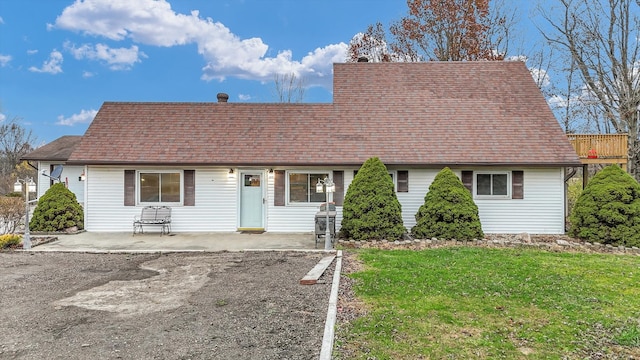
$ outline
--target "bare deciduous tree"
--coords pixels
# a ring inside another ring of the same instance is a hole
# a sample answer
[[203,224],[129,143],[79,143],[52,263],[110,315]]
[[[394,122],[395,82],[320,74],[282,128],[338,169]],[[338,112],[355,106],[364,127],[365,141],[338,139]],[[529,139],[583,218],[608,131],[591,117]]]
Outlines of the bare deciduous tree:
[[293,73],[285,73],[283,74],[276,74],[274,77],[274,92],[277,102],[284,103],[301,103],[304,99],[306,88],[306,83],[305,79],[297,76]]
[[598,122],[599,129],[606,132],[610,130],[620,133],[628,133],[629,160],[627,169],[636,179],[640,179],[640,130],[639,125],[640,97],[640,37],[639,0],[558,0],[558,7],[540,11],[553,30],[542,32],[544,37],[556,48],[568,54],[575,65],[591,103],[589,110],[597,109],[597,114],[592,114],[595,119],[604,119]]
[[[360,56],[364,56],[375,62],[420,61],[436,60],[443,61],[475,60],[503,60],[507,51],[511,28],[514,22],[514,14],[506,12],[502,0],[486,0],[407,0],[408,14],[390,25],[388,35],[380,22],[369,26],[366,32],[351,41],[347,61],[355,62]],[[392,40],[387,42],[387,35]]]
[[365,32],[357,34],[350,42],[346,62],[356,62],[362,57],[366,57],[371,62],[392,62],[397,60],[392,57],[388,44],[385,30],[382,23],[378,22],[374,25],[369,25]]
[[395,52],[402,54],[412,59],[436,60],[443,61],[478,60],[503,60],[507,50],[510,28],[513,22],[513,17],[501,12],[501,3],[495,1],[492,8],[489,0],[408,0],[409,14],[390,26],[390,31],[395,39],[390,48]]
[[[15,180],[15,172],[20,162],[21,157],[32,151],[35,138],[31,130],[28,130],[20,124],[18,118],[14,118],[6,122],[0,124],[0,192],[3,194],[13,191],[12,187]],[[34,177],[35,171],[29,175]]]

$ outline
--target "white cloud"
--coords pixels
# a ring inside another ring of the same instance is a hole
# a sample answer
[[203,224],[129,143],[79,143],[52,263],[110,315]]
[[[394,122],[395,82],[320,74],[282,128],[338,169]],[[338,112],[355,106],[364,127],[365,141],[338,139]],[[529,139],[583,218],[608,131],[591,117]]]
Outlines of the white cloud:
[[95,74],[91,72],[87,71],[84,71],[82,75],[83,78],[90,78],[94,76],[95,76]]
[[77,47],[67,41],[64,45],[66,50],[68,50],[77,60],[87,59],[100,61],[108,64],[109,68],[113,70],[128,70],[136,63],[141,61],[141,57],[147,57],[143,52],[139,51],[139,47],[134,45],[129,48],[111,48],[104,44],[96,44],[95,46],[87,44]]
[[549,76],[547,71],[543,69],[530,68],[529,70],[533,78],[537,85],[541,88],[545,88],[551,85],[550,77]]
[[2,113],[0,113],[0,122],[4,121],[5,119],[6,121],[6,115]]
[[42,68],[33,67],[33,66],[29,68],[29,71],[35,72],[44,73],[56,74],[62,72],[61,65],[63,61],[63,57],[61,53],[57,50],[53,50],[50,55],[49,59],[44,62]]
[[4,67],[4,66],[8,65],[8,64],[12,59],[13,58],[9,55],[4,55],[0,54],[0,67]]
[[514,56],[510,56],[505,58],[505,61],[517,61],[526,62],[528,61],[528,57],[525,55],[516,55]]
[[241,39],[220,22],[215,22],[210,18],[201,18],[198,11],[193,11],[189,14],[179,14],[172,10],[170,4],[165,0],[86,0],[75,2],[63,10],[52,27],[81,32],[88,35],[99,36],[116,41],[129,39],[139,44],[164,47],[191,44],[197,44],[198,53],[208,62],[203,68],[202,79],[209,81],[215,79],[221,80],[229,76],[241,78],[268,81],[277,73],[291,73],[305,77],[309,85],[330,85],[332,62],[344,62],[348,46],[344,43],[334,44],[319,48],[308,54],[300,61],[293,60],[291,50],[280,51],[276,57],[265,57],[269,48],[260,38]]
[[38,53],[38,50],[36,49],[30,49],[32,50],[27,50],[27,54],[29,55],[33,55]]
[[85,123],[90,123],[94,118],[98,111],[96,110],[83,110],[78,114],[74,114],[67,118],[62,115],[57,116],[58,121],[55,123],[58,125],[72,126],[76,124]]
[[238,96],[239,100],[243,101],[247,101],[251,99],[251,96],[247,94],[239,94]]
[[2,17],[0,17],[0,24],[4,24],[4,21]]
[[566,99],[568,98],[557,95],[553,95],[548,99],[548,103],[551,108],[554,109],[561,108],[565,108],[567,107],[569,103],[569,99]]

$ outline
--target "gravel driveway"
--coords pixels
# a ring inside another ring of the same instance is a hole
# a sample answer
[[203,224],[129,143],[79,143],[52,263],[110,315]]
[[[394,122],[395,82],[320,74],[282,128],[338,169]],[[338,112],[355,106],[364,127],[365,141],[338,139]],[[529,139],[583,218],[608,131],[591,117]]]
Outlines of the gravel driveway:
[[317,285],[299,285],[299,281],[326,254],[295,252],[266,252],[132,255],[127,254],[41,253],[0,252],[0,359],[317,359],[320,352],[332,276],[332,264]]

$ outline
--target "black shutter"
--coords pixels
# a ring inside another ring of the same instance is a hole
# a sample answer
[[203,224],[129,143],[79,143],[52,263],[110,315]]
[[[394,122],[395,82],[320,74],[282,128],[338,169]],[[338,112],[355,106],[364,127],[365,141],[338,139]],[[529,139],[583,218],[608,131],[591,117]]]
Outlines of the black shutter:
[[124,206],[135,206],[136,201],[135,200],[135,179],[136,177],[135,170],[124,170]]
[[195,206],[195,170],[184,170],[184,194],[183,206]]
[[408,175],[408,171],[404,170],[398,170],[397,173],[397,192],[409,192],[409,188],[408,179],[409,181]]
[[523,199],[524,197],[524,180],[523,171],[512,171],[512,199]]
[[461,179],[464,186],[473,194],[473,171],[462,171],[461,174]]
[[336,206],[342,206],[344,198],[344,171],[333,171],[333,181],[335,184],[335,191],[333,195],[333,200]]
[[274,206],[285,206],[285,170],[274,170]]

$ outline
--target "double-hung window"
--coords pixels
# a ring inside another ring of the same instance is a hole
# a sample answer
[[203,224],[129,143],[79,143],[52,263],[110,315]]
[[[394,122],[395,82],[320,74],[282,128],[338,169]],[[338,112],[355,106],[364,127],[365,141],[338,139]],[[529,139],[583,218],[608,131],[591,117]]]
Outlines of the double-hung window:
[[138,183],[139,187],[138,198],[140,204],[178,204],[182,202],[181,196],[182,192],[182,172],[178,171],[140,171],[138,174]]
[[316,203],[325,202],[325,193],[316,193],[316,186],[318,179],[323,180],[328,177],[328,173],[317,173],[297,171],[288,172],[288,203],[291,204]]
[[476,194],[479,196],[502,197],[507,197],[509,194],[509,177],[507,172],[501,173],[482,173],[478,172],[476,175]]
[[473,171],[463,170],[461,173],[461,179],[465,187],[473,194],[474,198],[481,199],[524,199],[524,171],[520,170],[506,171]]

